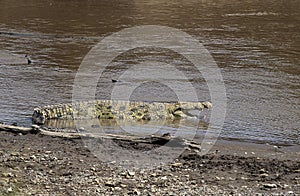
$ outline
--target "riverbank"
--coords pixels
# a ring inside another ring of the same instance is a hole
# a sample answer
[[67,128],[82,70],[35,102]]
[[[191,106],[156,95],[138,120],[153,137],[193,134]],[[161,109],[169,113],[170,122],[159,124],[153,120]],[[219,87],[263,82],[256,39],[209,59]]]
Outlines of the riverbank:
[[[295,195],[300,194],[300,156],[299,146],[278,146],[226,140],[219,140],[207,155],[201,156],[192,150],[187,150],[171,163],[151,169],[140,169],[136,168],[126,169],[119,166],[116,162],[103,163],[86,148],[82,140],[43,135],[36,133],[21,134],[8,132],[1,129],[0,134],[0,169],[1,175],[0,186],[1,194],[21,195],[40,194],[87,195],[97,195],[101,194],[110,195],[183,195],[204,195],[213,194],[217,195],[260,194],[268,195],[277,194]],[[126,147],[123,143],[122,147],[131,148],[129,142]]]

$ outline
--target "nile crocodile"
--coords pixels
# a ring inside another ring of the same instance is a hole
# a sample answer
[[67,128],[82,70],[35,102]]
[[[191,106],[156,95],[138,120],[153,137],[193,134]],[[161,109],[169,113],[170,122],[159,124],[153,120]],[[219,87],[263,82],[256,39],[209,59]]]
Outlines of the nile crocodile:
[[33,113],[32,120],[34,124],[45,124],[46,121],[52,119],[85,119],[89,118],[108,119],[114,119],[131,120],[144,121],[166,119],[171,119],[193,117],[198,116],[190,112],[194,110],[201,111],[205,108],[210,109],[213,105],[209,102],[175,102],[171,103],[165,102],[146,102],[128,101],[106,100],[97,100],[91,101],[80,102],[69,104],[52,105],[41,107],[35,108]]

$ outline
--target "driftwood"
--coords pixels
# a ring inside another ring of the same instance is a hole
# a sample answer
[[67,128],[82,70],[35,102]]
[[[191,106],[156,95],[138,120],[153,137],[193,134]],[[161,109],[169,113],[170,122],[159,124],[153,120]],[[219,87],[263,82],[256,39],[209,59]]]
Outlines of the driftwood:
[[141,137],[129,135],[106,134],[81,133],[59,132],[55,132],[46,130],[36,125],[32,125],[32,128],[27,127],[23,127],[0,124],[0,131],[13,132],[11,133],[34,134],[39,134],[53,137],[57,137],[71,139],[91,138],[100,139],[109,139],[127,142],[141,143],[157,145],[173,145],[185,147],[188,147],[189,149],[198,150],[200,151],[201,145],[196,143],[192,141],[184,140],[186,139],[174,137],[168,134],[162,136],[158,136],[154,135],[145,137]]
[[4,131],[8,132],[17,133],[27,134],[32,132],[33,130],[34,132],[34,128],[23,127],[15,126],[10,125],[0,124],[0,131]]

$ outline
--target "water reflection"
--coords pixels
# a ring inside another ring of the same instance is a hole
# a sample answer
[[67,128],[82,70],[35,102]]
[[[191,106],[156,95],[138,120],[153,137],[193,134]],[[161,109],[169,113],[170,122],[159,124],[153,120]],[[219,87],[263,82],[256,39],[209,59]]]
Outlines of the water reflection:
[[[187,135],[194,135],[197,133],[203,135],[204,131],[208,129],[208,124],[207,120],[197,120],[189,119],[181,120],[177,119],[173,120],[168,120],[134,121],[130,121],[111,119],[96,119],[78,120],[76,123],[72,120],[55,119],[51,119],[46,121],[44,125],[46,128],[52,131],[67,130],[74,132],[78,132],[89,133],[91,132],[95,134],[112,133],[130,134],[142,136],[153,135],[161,135],[166,133],[170,133],[171,135],[175,135],[179,132],[183,132]],[[84,125],[84,127],[80,127],[80,125]],[[194,129],[190,129],[191,126]],[[192,130],[189,132],[186,130]]]

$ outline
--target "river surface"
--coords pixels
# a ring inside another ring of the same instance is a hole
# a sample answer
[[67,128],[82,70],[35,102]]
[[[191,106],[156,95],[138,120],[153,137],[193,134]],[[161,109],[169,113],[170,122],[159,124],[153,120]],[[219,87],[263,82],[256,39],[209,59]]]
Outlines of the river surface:
[[[290,144],[300,144],[300,23],[300,0],[294,0],[188,0],[182,1],[150,0],[62,0],[58,1],[50,0],[29,0],[25,1],[9,0],[0,0],[0,121],[10,124],[16,122],[20,125],[30,126],[31,122],[30,118],[34,107],[52,104],[71,102],[74,78],[83,59],[92,47],[105,37],[126,28],[142,25],[158,25],[172,27],[187,33],[204,45],[210,53],[221,70],[226,89],[227,100],[226,119],[221,133],[222,137],[254,140]],[[130,78],[115,84],[110,81],[125,71],[126,65],[137,65],[143,61],[156,61],[173,63],[189,72],[188,62],[177,55],[165,50],[155,49],[151,50],[138,50],[122,55],[115,60],[98,83],[97,98],[109,99],[111,90],[114,85],[134,85],[136,78]],[[132,94],[132,99],[169,101],[176,100],[174,92],[158,82],[144,84]],[[209,100],[210,98],[206,83],[201,74],[193,75],[190,81],[196,87],[199,100]],[[27,65],[26,54],[30,56],[32,63]],[[197,126],[192,123],[186,126]]]

